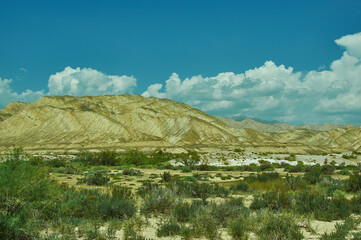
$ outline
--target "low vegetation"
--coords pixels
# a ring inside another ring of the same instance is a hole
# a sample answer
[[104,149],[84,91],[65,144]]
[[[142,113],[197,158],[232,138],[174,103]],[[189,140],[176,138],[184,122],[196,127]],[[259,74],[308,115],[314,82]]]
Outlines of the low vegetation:
[[[155,228],[155,238],[179,236],[183,239],[222,239],[226,234],[233,239],[249,239],[251,235],[261,239],[305,239],[305,230],[310,230],[310,226],[305,226],[303,218],[328,222],[338,220],[334,230],[319,235],[321,240],[336,239],[360,239],[359,229],[361,209],[361,183],[360,166],[350,166],[328,163],[321,165],[305,166],[300,162],[296,165],[272,164],[264,160],[260,165],[217,167],[201,164],[198,154],[192,152],[176,155],[166,153],[160,150],[147,154],[137,150],[130,150],[123,154],[107,151],[99,153],[81,153],[74,159],[55,158],[49,159],[24,155],[21,148],[15,148],[8,154],[4,155],[0,167],[0,239],[148,239],[144,231],[148,228]],[[173,166],[168,163],[169,159],[183,164],[180,166]],[[157,219],[154,226],[147,219]],[[341,178],[336,178],[335,174],[340,174]]]

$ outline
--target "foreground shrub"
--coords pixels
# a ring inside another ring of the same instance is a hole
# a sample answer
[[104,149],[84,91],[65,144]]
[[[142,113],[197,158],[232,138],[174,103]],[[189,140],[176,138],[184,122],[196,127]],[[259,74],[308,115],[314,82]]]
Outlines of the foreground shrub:
[[128,200],[133,199],[133,195],[132,191],[129,187],[113,185],[110,188],[110,193],[112,197],[121,200]]
[[168,221],[161,222],[158,226],[157,231],[156,233],[157,237],[163,237],[170,236],[179,235],[181,230],[181,226],[175,222],[171,220],[166,220]]
[[[333,232],[329,234],[328,233],[324,233],[321,237],[320,240],[334,240],[345,239],[349,239],[350,231],[354,230],[358,225],[360,223],[360,219],[350,218],[352,217],[345,219],[346,220],[342,223],[336,223],[335,226],[336,231]],[[355,239],[360,239],[358,238],[352,238]]]
[[240,217],[236,219],[230,221],[228,228],[228,232],[230,236],[232,236],[233,239],[238,240],[247,240],[249,235],[248,230],[248,226],[249,224],[246,218]]
[[94,171],[90,171],[87,173],[86,173],[84,178],[78,180],[78,183],[82,184],[93,185],[103,185],[107,184],[110,180],[111,179],[107,176],[105,171],[101,170],[98,170]]
[[139,170],[138,170],[131,168],[125,168],[122,173],[123,175],[132,176],[141,176],[143,175],[141,171]]
[[355,172],[351,175],[350,175],[348,180],[347,181],[347,191],[353,192],[357,192],[361,190],[361,175],[359,173]]
[[238,191],[247,192],[249,189],[249,185],[245,182],[241,181],[239,182],[235,185],[233,185],[229,188],[233,191]]
[[0,164],[0,239],[31,239],[37,237],[42,227],[38,224],[42,214],[37,208],[37,207],[43,200],[51,197],[50,192],[54,184],[50,179],[45,168],[41,166],[35,166],[28,162],[24,162],[19,158],[22,153],[22,148],[16,148],[5,158],[5,162]]
[[199,211],[196,216],[192,218],[191,225],[192,225],[194,234],[198,237],[204,236],[209,239],[219,239],[220,236],[219,229],[220,226],[215,218],[213,217],[211,212],[206,208],[204,208],[203,211]]
[[174,207],[172,211],[172,215],[177,221],[182,223],[190,221],[190,220],[197,212],[200,208],[200,206],[201,205],[192,203],[192,204],[185,202],[178,202]]
[[343,219],[349,216],[351,212],[351,207],[350,203],[346,198],[342,197],[336,197],[329,199],[325,194],[318,192],[302,191],[297,193],[295,197],[295,204],[294,206],[295,210],[301,214],[308,213],[313,213],[316,219],[326,221],[330,221],[339,219]]
[[224,202],[216,204],[217,203],[213,203],[209,205],[210,209],[210,212],[213,217],[221,226],[226,227],[227,223],[230,219],[233,219],[239,216],[248,216],[249,212],[248,211],[244,206],[242,198],[239,198],[235,199],[235,198]]
[[171,189],[165,188],[158,188],[153,191],[146,197],[144,199],[141,211],[144,213],[165,213],[170,212],[170,211],[176,202],[177,201],[176,197],[174,193]]
[[299,239],[303,239],[303,235],[300,230],[300,227],[296,224],[296,219],[289,214],[269,213],[262,217],[259,227],[256,229],[256,233],[260,240],[287,240],[291,239],[295,240]]
[[303,177],[304,180],[309,184],[313,185],[320,181],[320,179],[321,173],[319,171],[313,170],[309,172],[306,172]]

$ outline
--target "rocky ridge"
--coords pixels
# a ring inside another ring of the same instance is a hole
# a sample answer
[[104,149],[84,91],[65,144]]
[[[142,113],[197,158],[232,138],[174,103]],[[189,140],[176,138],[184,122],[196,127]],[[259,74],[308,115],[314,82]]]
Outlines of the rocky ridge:
[[221,119],[213,117],[186,104],[170,100],[151,97],[147,98],[137,95],[77,97],[68,96],[44,97],[33,103],[26,103],[14,102],[0,110],[0,151],[13,146],[22,146],[29,151],[75,151],[109,149],[122,150],[132,148],[164,148],[173,149],[180,148],[184,149],[195,148],[202,151],[227,148],[232,149],[239,147],[256,151],[281,152],[292,152],[301,153],[340,150],[358,150],[361,145],[361,135],[360,128],[351,127],[347,128],[335,128],[325,131],[316,131],[308,129],[298,129],[283,131],[255,131],[256,127],[263,124],[250,120],[243,123],[242,127],[232,125]]

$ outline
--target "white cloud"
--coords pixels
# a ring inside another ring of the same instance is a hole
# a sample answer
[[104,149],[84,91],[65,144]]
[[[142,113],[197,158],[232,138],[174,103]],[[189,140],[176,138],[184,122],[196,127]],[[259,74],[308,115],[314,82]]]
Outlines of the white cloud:
[[[360,124],[361,106],[361,33],[341,37],[334,42],[346,49],[341,58],[333,61],[330,65],[329,70],[323,67],[302,74],[291,67],[276,64],[272,61],[266,61],[262,66],[240,73],[226,72],[210,77],[206,77],[199,75],[181,79],[178,74],[174,73],[163,83],[151,84],[142,95],[147,97],[152,96],[172,99],[176,101],[184,102],[211,114],[228,116],[237,115],[243,115],[283,121],[310,123],[322,123],[326,122],[343,123],[351,122]],[[20,93],[14,92],[10,86],[11,80],[6,79],[0,80],[0,106],[16,100],[27,101],[33,101],[44,95],[73,95],[77,96],[131,93],[136,86],[136,79],[132,76],[107,75],[99,71],[89,68],[75,68],[67,67],[62,71],[51,75],[48,84],[48,92],[40,91],[35,92],[30,90]]]
[[[266,61],[263,66],[248,70],[243,73],[236,74],[231,72],[221,73],[213,77],[194,76],[183,80],[174,72],[164,84],[153,84],[142,95],[162,97],[184,102],[215,115],[242,115],[260,117],[285,121],[312,123],[335,122],[342,123],[353,122],[361,116],[361,33],[348,35],[335,41],[338,45],[346,47],[346,51],[341,58],[332,62],[328,71],[323,68],[303,74],[294,71],[293,67],[278,66],[272,61]],[[357,120],[359,125],[361,120]]]
[[354,56],[358,58],[359,59],[361,59],[361,33],[357,33],[353,34],[344,36],[339,39],[335,40],[336,43],[341,46],[345,47],[348,53],[352,56]]
[[136,87],[136,79],[132,76],[128,76],[106,75],[99,71],[89,68],[79,68],[74,69],[70,67],[66,67],[63,71],[50,76],[48,84],[49,91],[49,95],[72,95],[76,96],[97,95],[116,95],[121,94],[128,93],[132,92],[133,88]]
[[4,106],[10,103],[10,102],[17,101],[32,102],[44,95],[44,91],[37,91],[27,90],[21,93],[14,92],[10,85],[11,85],[12,80],[10,79],[1,79],[0,77],[0,106]]
[[23,67],[20,67],[19,70],[24,72],[28,72],[29,71],[25,68]]
[[99,71],[89,68],[75,68],[67,67],[62,71],[54,74],[49,77],[48,84],[48,92],[27,90],[21,93],[18,93],[13,90],[10,85],[12,80],[8,79],[0,80],[0,107],[3,107],[13,101],[17,101],[32,102],[43,96],[48,95],[54,96],[55,95],[71,95],[75,96],[98,95],[117,95],[127,93],[131,93],[136,85],[136,79],[132,76],[128,76],[106,75]]

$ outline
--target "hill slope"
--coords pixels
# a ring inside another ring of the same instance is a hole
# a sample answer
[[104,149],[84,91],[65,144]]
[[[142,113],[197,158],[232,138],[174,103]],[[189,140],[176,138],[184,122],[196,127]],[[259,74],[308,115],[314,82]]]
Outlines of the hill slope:
[[255,130],[259,132],[277,132],[291,130],[300,129],[304,129],[316,131],[327,131],[332,130],[338,128],[359,128],[359,126],[355,126],[351,124],[344,125],[330,124],[308,125],[300,125],[284,123],[276,123],[272,124],[266,123],[262,123],[248,118],[242,121],[237,121],[230,118],[226,118],[221,116],[217,116],[217,118],[229,126],[235,128],[249,128]]
[[271,131],[262,128],[270,126],[248,119],[240,123],[233,125],[226,121],[215,118],[186,104],[152,97],[148,98],[137,95],[122,95],[118,96],[76,97],[67,96],[57,97],[44,97],[33,103],[13,102],[0,111],[0,150],[15,145],[24,147],[29,151],[56,151],[113,148],[111,149],[122,149],[139,147],[158,148],[195,148],[202,149],[225,148],[232,149],[240,147],[254,151],[283,152],[295,152],[302,153],[315,151],[350,150],[355,150],[361,147],[361,133],[359,128],[336,128],[326,131],[315,131],[307,129],[298,129],[279,132],[275,130]]

